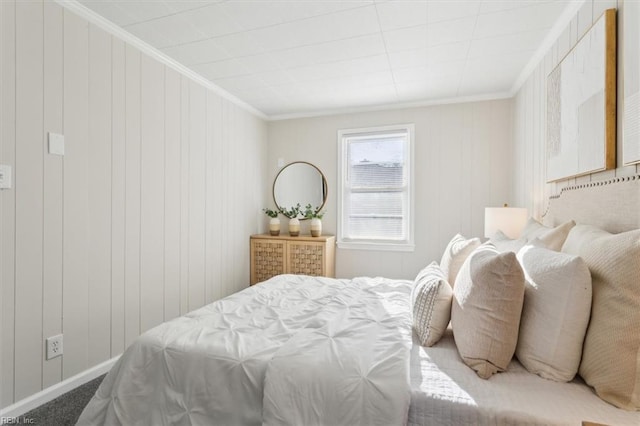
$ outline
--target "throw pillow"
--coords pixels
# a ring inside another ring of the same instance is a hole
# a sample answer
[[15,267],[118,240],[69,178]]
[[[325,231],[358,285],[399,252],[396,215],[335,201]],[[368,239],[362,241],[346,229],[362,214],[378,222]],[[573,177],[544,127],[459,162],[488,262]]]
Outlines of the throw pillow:
[[544,378],[564,382],[572,380],[577,372],[580,363],[584,338],[590,316],[592,288],[590,272],[585,262],[578,256],[553,251],[537,245],[538,240],[534,240],[533,245],[527,245],[518,252],[517,257],[525,273],[525,292],[516,355],[526,369]]
[[442,256],[440,265],[445,277],[451,285],[454,285],[458,272],[466,259],[481,243],[478,238],[467,239],[460,234],[456,234],[448,244]]
[[490,239],[491,244],[493,244],[500,253],[509,251],[517,253],[527,242],[524,238],[515,239],[511,239],[502,232],[503,231],[498,230]]
[[482,378],[487,379],[495,373],[506,369],[514,354],[517,342],[519,325],[524,295],[524,275],[514,252],[498,253],[492,244],[484,244],[471,254],[462,267],[456,281],[452,306],[451,319],[454,337],[458,351],[464,362],[474,370]]
[[570,231],[575,225],[575,221],[572,220],[564,223],[554,228],[550,228],[543,225],[534,219],[530,217],[521,235],[527,242],[531,241],[536,238],[540,239],[549,249],[556,251],[560,251]]
[[412,295],[413,321],[413,327],[420,341],[423,346],[431,346],[438,342],[449,324],[451,311],[451,305],[453,292],[442,271],[436,262],[433,262],[423,269],[416,277]]
[[618,407],[630,410],[640,410],[640,229],[618,234],[611,234],[593,226],[577,225],[570,233],[562,249],[563,252],[581,256],[589,268],[592,276],[593,294],[591,317],[585,338],[579,373],[589,385],[593,386],[597,394],[606,401]]

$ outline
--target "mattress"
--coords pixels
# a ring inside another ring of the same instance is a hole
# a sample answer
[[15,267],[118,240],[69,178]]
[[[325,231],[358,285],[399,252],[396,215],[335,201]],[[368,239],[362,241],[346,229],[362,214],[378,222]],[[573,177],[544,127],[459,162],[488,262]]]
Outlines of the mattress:
[[421,347],[415,336],[410,359],[411,402],[408,420],[408,425],[581,425],[583,421],[613,425],[640,425],[640,413],[621,410],[601,400],[592,389],[578,378],[569,383],[560,383],[545,379],[530,373],[514,358],[505,372],[494,375],[488,380],[481,379],[463,363],[456,349],[451,329],[448,329],[442,339],[434,346],[429,348]]

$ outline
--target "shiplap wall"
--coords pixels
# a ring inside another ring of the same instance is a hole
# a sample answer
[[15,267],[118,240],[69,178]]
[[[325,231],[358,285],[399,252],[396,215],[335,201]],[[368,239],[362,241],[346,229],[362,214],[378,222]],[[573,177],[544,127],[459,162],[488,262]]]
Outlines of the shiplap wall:
[[[271,185],[278,171],[278,158],[288,162],[301,160],[313,163],[324,173],[328,181],[328,198],[323,219],[323,233],[335,234],[337,219],[337,132],[341,129],[371,127],[405,123],[415,123],[415,252],[400,252],[336,249],[336,273],[338,277],[351,277],[362,275],[413,279],[419,270],[435,259],[439,261],[446,244],[458,232],[468,236],[484,236],[484,207],[511,203],[510,196],[512,169],[511,131],[512,100],[489,101],[338,115],[277,121],[269,123],[268,152],[268,176],[264,189],[265,198],[272,207]],[[282,222],[286,230],[286,218]]]
[[[624,26],[623,24],[624,2],[620,0],[587,0],[529,78],[515,96],[514,107],[514,175],[513,198],[517,205],[528,208],[530,213],[535,217],[540,218],[546,209],[548,197],[560,192],[563,187],[598,180],[604,180],[612,177],[640,173],[640,166],[622,166],[622,124],[624,103],[622,98]],[[552,183],[546,184],[546,153],[545,149],[546,109],[546,80],[548,75],[606,9],[617,8],[618,40],[618,71],[617,148],[618,168],[616,169]]]
[[[261,229],[267,134],[265,122],[51,1],[0,1],[0,163],[13,165],[14,189],[0,191],[0,306],[1,310],[0,407],[5,407],[117,355],[141,332],[249,285],[248,235]],[[45,362],[45,337],[64,333],[64,356]],[[47,131],[65,134],[66,153],[64,157],[47,154]]]

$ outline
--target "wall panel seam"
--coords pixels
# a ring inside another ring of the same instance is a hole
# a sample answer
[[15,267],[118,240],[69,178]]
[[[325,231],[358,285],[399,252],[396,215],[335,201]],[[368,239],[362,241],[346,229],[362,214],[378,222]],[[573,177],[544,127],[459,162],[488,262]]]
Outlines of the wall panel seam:
[[163,97],[163,163],[164,179],[163,202],[163,209],[165,210],[163,216],[163,249],[162,253],[163,259],[163,295],[162,299],[163,307],[163,321],[166,321],[166,255],[167,243],[166,220],[166,204],[167,198],[166,194],[167,190],[167,164],[166,160],[167,156],[167,135],[166,137],[167,129],[166,123],[167,113],[167,79],[166,66],[163,65],[162,69],[163,71],[163,84],[164,86]]
[[127,281],[127,264],[126,257],[127,247],[128,211],[127,206],[128,194],[128,187],[127,162],[129,149],[128,148],[128,120],[127,83],[127,46],[124,42],[122,55],[123,63],[123,78],[124,96],[123,100],[124,106],[123,122],[124,134],[124,162],[123,166],[124,180],[125,184],[124,189],[123,205],[124,211],[124,234],[123,255],[125,260],[123,274],[123,333],[123,343],[126,347],[127,335],[127,293],[126,289]]
[[139,205],[138,214],[139,218],[138,227],[138,326],[137,335],[141,335],[142,325],[142,200],[143,196],[142,191],[142,160],[143,156],[142,143],[143,139],[142,134],[142,94],[143,90],[142,77],[142,53],[138,55],[138,77],[138,110],[139,124],[138,128],[139,148],[139,156],[138,161],[139,177],[138,181],[139,189],[138,193],[139,199]]
[[[64,245],[65,247],[65,241],[64,237],[65,233],[65,223],[64,219],[65,215],[65,205],[64,201],[65,193],[65,163],[64,158],[62,158],[61,173],[62,173],[61,180],[62,201],[61,206],[62,211],[61,236],[61,250],[62,248],[61,259],[62,263],[61,268],[61,295],[61,308],[60,329],[62,334],[64,334],[64,323],[63,319],[64,313],[64,304],[65,262],[64,258],[65,254]],[[65,133],[65,99],[64,95],[65,91],[65,60],[65,45],[64,41],[65,25],[65,14],[63,10],[62,15],[62,59],[62,93],[63,95],[61,101],[62,105],[61,118],[62,119],[61,126],[63,134]],[[61,360],[60,376],[60,380],[63,380],[64,362]]]
[[[90,150],[91,122],[91,117],[92,113],[91,108],[92,102],[91,104],[92,87],[90,78],[91,75],[92,65],[89,52],[92,46],[91,27],[90,23],[87,27],[87,110],[87,127],[86,131],[87,141],[87,148],[85,161],[87,168],[87,197],[86,201],[87,205],[86,209],[90,212],[89,187],[89,181],[88,177],[89,171],[89,158],[91,154]],[[91,271],[88,269],[91,263],[90,254],[87,254],[87,298],[86,302],[87,320],[87,344],[91,341],[90,337],[91,331],[90,319],[91,292],[90,279]],[[87,365],[90,355],[89,350],[87,345],[86,355]],[[91,235],[87,228],[86,240],[89,241]]]
[[[191,215],[187,214],[186,220],[187,220],[187,277],[187,313],[190,309],[191,303],[191,289],[190,285],[191,281],[191,267],[190,269],[191,245],[190,236],[191,224],[190,219]],[[187,138],[187,164],[189,167],[189,171],[187,174],[187,198],[186,203],[188,209],[190,207],[191,199],[191,177],[190,173],[191,169],[191,129],[188,124],[187,129],[188,133]],[[187,123],[190,124],[191,120],[191,84],[188,80],[187,85]]]
[[209,285],[207,274],[207,264],[208,260],[207,256],[208,250],[207,244],[208,238],[207,234],[208,210],[209,206],[208,193],[207,164],[209,148],[208,135],[209,126],[207,125],[208,119],[208,95],[205,91],[204,98],[204,146],[205,150],[204,161],[205,167],[203,176],[205,185],[204,186],[204,242],[204,250],[203,275],[204,279],[203,296],[204,305],[208,304],[207,297],[207,289]]
[[[15,311],[16,299],[17,283],[16,276],[17,262],[15,254],[17,250],[17,235],[16,231],[17,219],[17,204],[15,201],[15,194],[14,196],[14,212],[13,219],[14,241],[14,246],[13,251],[14,255],[13,260],[13,337],[13,399],[15,402],[16,377],[15,370],[16,348],[16,309]],[[14,25],[13,23],[14,37],[13,41],[14,47],[14,106],[14,124],[14,151],[13,155],[14,165],[15,166],[17,158],[17,153],[15,147],[15,140],[17,132],[17,119],[16,121],[17,110],[17,39],[16,29],[17,23],[17,6],[15,1],[14,4]]]
[[113,126],[114,92],[113,51],[114,47],[113,36],[110,36],[110,65],[111,71],[110,75],[111,83],[111,113],[110,117],[111,139],[111,145],[110,150],[111,160],[110,164],[111,172],[110,198],[111,202],[110,208],[112,213],[110,216],[110,249],[109,253],[110,279],[109,281],[110,285],[109,293],[110,297],[109,322],[109,335],[110,339],[109,344],[109,355],[113,357],[113,292],[114,288],[113,277],[113,236],[114,232],[113,221],[113,215],[114,187],[113,183],[114,171],[114,137]]
[[[17,234],[15,231],[17,223],[17,207],[16,198],[14,194],[14,207],[13,223],[14,235],[13,280],[13,307],[13,363],[14,367],[13,374],[13,396],[14,402],[16,395],[16,376],[15,371],[16,349],[16,312],[15,305],[16,301],[17,283],[16,271],[17,269],[17,257],[15,254],[17,250]],[[17,24],[17,0],[14,3],[14,22],[13,26],[14,36],[14,111],[14,130],[13,134],[14,138],[14,149],[13,153],[14,159],[14,166],[17,162],[17,153],[15,140],[17,133],[17,101],[18,97],[17,86]]]
[[[41,149],[43,150],[42,161],[42,189],[42,204],[43,208],[41,220],[42,231],[41,238],[41,246],[43,266],[41,272],[41,291],[42,295],[41,308],[42,315],[40,329],[40,336],[41,346],[44,342],[44,320],[45,302],[44,298],[45,292],[45,270],[44,266],[45,248],[44,234],[45,232],[45,215],[46,213],[44,209],[45,201],[45,149],[44,149],[46,129],[44,128],[45,108],[45,93],[44,86],[45,64],[45,41],[44,26],[45,14],[44,1],[41,5],[41,11],[43,18],[42,41],[42,56],[41,60],[42,66],[43,86],[43,90],[41,94],[43,125],[41,135]],[[40,389],[43,389],[44,385],[44,356],[41,356]]]

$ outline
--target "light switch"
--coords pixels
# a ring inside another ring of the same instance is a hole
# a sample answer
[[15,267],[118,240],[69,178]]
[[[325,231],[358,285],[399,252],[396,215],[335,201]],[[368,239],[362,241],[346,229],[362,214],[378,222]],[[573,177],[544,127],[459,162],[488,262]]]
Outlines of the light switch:
[[12,186],[12,169],[10,165],[0,165],[0,189],[10,189]]
[[55,155],[59,155],[64,156],[65,152],[64,135],[48,132],[49,149],[49,153]]

